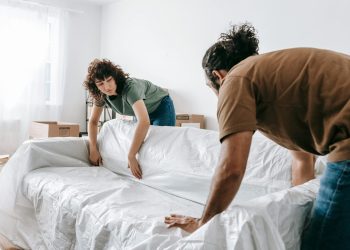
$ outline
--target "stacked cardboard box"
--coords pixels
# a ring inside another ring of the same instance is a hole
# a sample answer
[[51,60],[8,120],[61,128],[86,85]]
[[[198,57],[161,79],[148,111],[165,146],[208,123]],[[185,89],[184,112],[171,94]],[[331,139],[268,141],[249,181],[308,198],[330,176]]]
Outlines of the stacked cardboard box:
[[194,127],[204,129],[205,127],[205,120],[204,115],[192,114],[177,114],[176,117],[176,126],[185,127],[185,126],[189,127]]
[[9,159],[9,155],[7,154],[3,155],[0,155],[0,165],[4,165],[8,160]]
[[31,125],[29,133],[29,139],[36,138],[60,137],[79,137],[79,124],[62,122],[52,121],[34,121]]
[[0,173],[3,166],[4,166],[9,159],[9,155],[5,154],[7,155],[0,155]]

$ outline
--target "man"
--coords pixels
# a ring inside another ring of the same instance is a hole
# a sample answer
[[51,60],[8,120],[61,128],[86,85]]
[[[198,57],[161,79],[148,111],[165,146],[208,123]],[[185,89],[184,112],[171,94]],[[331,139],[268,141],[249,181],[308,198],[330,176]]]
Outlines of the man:
[[302,244],[302,249],[350,249],[350,243],[347,243],[350,236],[350,56],[332,51],[309,48],[299,48],[283,50],[258,55],[258,41],[253,27],[248,24],[236,26],[227,34],[222,34],[218,42],[208,49],[203,59],[202,65],[207,77],[207,83],[218,96],[218,116],[220,139],[222,144],[219,162],[214,175],[210,192],[203,214],[200,219],[179,215],[171,215],[164,220],[171,227],[179,227],[189,232],[194,231],[227,208],[238,191],[244,174],[253,133],[258,129],[268,137],[291,151],[293,157],[292,172],[292,185],[298,185],[314,178],[314,155],[324,155],[329,154],[327,167],[321,182],[310,224]]

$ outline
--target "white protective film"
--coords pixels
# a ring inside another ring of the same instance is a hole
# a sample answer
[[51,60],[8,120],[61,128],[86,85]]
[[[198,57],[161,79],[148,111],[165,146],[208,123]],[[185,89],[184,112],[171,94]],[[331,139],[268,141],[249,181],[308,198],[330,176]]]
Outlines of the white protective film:
[[217,132],[192,128],[157,127],[152,125],[138,156],[143,173],[143,179],[139,180],[132,176],[127,166],[127,154],[135,128],[134,123],[113,120],[104,124],[103,128],[99,135],[99,145],[104,167],[91,167],[88,162],[88,153],[87,140],[80,138],[57,138],[28,141],[21,146],[5,166],[0,175],[0,232],[18,246],[28,249],[237,249],[268,249],[272,250],[291,249],[298,249],[305,220],[309,213],[318,188],[318,180],[314,180],[294,188],[290,188],[291,171],[291,160],[287,151],[258,133],[254,134],[245,177],[236,197],[227,210],[215,217],[194,233],[190,235],[177,228],[170,229],[163,223],[164,217],[173,213],[200,217],[208,194],[212,176],[218,161],[220,146]]

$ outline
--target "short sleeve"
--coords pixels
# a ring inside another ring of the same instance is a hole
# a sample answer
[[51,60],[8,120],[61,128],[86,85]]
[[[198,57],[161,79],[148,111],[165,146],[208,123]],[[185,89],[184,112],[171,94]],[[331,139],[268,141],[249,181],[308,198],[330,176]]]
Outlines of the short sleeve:
[[93,104],[98,107],[103,107],[105,105],[105,101],[104,98],[99,98],[101,99],[93,99]]
[[217,113],[219,125],[220,141],[227,136],[234,133],[246,131],[255,131],[257,126],[256,113],[256,106],[255,95],[254,91],[253,84],[249,79],[242,77],[238,77],[234,76],[226,79],[224,83],[221,87],[219,91],[219,95]]
[[132,84],[128,90],[127,89],[126,98],[127,102],[132,106],[136,101],[145,99],[145,92],[144,87],[140,85],[142,83],[134,83],[136,84]]

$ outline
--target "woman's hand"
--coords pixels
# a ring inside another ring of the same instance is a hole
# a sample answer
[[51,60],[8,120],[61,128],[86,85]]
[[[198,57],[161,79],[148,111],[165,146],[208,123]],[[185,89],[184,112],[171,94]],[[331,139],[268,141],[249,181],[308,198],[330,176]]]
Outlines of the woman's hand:
[[89,159],[90,163],[94,166],[99,166],[103,164],[102,158],[97,148],[92,148],[94,149],[90,149]]
[[130,169],[132,173],[136,178],[141,179],[142,177],[142,171],[137,160],[135,155],[130,155],[132,156],[128,156],[128,166]]
[[102,159],[97,146],[97,141],[98,127],[99,121],[101,114],[103,111],[103,107],[99,107],[94,104],[92,110],[88,125],[89,146],[89,159],[90,163],[94,166],[97,166],[102,165]]
[[166,217],[165,216],[164,222],[169,225],[168,228],[177,227],[181,228],[182,229],[187,232],[191,233],[195,231],[201,226],[201,222],[200,219],[191,217],[189,216],[185,216],[181,215],[171,214],[170,216]]

